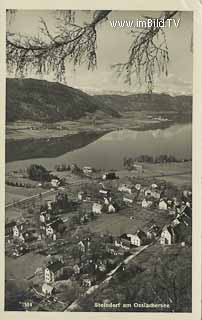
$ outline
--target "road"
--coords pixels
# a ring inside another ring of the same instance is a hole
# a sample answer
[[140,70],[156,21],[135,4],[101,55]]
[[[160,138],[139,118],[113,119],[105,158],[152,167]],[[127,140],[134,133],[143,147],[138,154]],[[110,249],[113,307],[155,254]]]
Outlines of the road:
[[[112,270],[108,273],[106,278],[99,284],[91,287],[83,294],[81,298],[83,298],[93,293],[97,290],[102,288],[103,285],[107,284],[118,271],[120,267],[127,265],[130,261],[147,249],[149,247],[155,243],[153,242],[140,248],[139,251],[138,251],[131,255],[126,258],[121,262]],[[79,307],[80,299],[77,299],[73,302],[62,311],[66,312],[70,312],[73,311],[77,309],[78,311]]]
[[[57,189],[54,189],[56,190],[48,190],[41,193],[38,193],[32,196],[27,197],[17,201],[11,203],[6,205],[5,208],[10,208],[17,205],[18,204],[20,204],[28,201],[31,200],[38,198],[41,196],[47,195],[49,194],[51,195],[61,190]],[[74,185],[81,185],[81,184],[89,182],[89,179],[80,179],[82,180],[78,180],[74,182],[71,182],[71,184],[69,184],[68,183],[67,188]]]

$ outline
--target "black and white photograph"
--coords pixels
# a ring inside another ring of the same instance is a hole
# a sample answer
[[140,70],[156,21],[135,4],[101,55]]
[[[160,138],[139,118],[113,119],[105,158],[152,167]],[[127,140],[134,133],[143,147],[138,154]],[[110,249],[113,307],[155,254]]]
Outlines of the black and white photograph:
[[5,193],[5,238],[4,242],[5,270],[5,311],[127,313],[192,313],[192,234],[192,116],[194,39],[193,34],[193,11],[134,11],[112,10],[41,10],[7,9],[6,14],[6,77]]

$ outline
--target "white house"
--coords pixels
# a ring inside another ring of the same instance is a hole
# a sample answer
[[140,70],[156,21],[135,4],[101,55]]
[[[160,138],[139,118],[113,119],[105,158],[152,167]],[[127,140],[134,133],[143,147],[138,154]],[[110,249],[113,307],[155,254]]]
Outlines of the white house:
[[145,242],[147,238],[146,234],[143,231],[139,230],[135,233],[137,234],[127,234],[127,235],[130,239],[132,245],[139,246],[143,245]]
[[112,203],[111,202],[108,206],[108,213],[115,213],[116,211],[116,209]]
[[127,204],[127,203],[131,204],[134,203],[135,197],[130,195],[125,195],[123,198],[123,202]]
[[14,238],[19,237],[20,233],[20,231],[17,225],[16,224],[13,228],[13,237],[16,237]]
[[141,187],[141,184],[136,184],[135,187],[136,190],[139,191],[140,191]]
[[64,271],[64,263],[58,260],[57,261],[49,263],[45,269],[44,274],[46,284],[47,283],[52,283],[56,281],[59,277],[63,275]]
[[163,199],[160,199],[159,204],[159,209],[162,210],[167,210],[168,208],[167,202]]
[[52,295],[53,291],[54,291],[54,287],[47,283],[44,283],[42,287],[42,292],[46,295]]
[[160,238],[160,244],[167,245],[165,244],[170,245],[175,242],[175,237],[173,229],[171,226],[164,226],[164,228],[162,230]]
[[125,184],[123,184],[119,186],[118,191],[123,192],[129,193],[130,194],[134,191],[134,187],[133,186],[129,186]]
[[102,212],[103,207],[102,204],[98,203],[93,203],[92,210],[92,212],[97,214],[101,214]]
[[105,189],[100,189],[99,192],[100,193],[104,195],[107,195],[111,192],[109,190]]
[[91,174],[93,172],[93,168],[89,166],[85,166],[84,168],[83,166],[83,173],[86,174]]
[[143,199],[142,203],[142,207],[144,208],[148,208],[152,206],[152,201],[144,199]]

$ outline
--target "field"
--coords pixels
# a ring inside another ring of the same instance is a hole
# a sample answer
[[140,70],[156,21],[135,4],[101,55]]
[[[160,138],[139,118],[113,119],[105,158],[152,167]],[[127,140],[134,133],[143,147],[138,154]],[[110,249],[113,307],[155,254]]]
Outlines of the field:
[[[135,233],[139,229],[145,229],[146,225],[151,222],[155,223],[160,227],[167,223],[171,220],[170,216],[166,213],[162,211],[158,210],[147,210],[140,207],[135,208],[126,208],[122,210],[115,214],[103,214],[94,221],[89,222],[86,228],[92,232],[96,232],[104,234],[111,234],[114,236],[118,236],[124,233]],[[130,219],[131,215],[134,219]]]

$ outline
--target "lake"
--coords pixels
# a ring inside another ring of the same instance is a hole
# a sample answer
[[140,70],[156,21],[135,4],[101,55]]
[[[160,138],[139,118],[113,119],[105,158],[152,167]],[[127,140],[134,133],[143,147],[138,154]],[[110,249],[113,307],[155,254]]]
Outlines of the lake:
[[[27,167],[32,163],[39,163],[53,170],[55,164],[67,163],[66,164],[76,163],[80,166],[84,166],[88,165],[96,168],[115,169],[121,169],[123,166],[123,157],[134,157],[145,154],[155,156],[162,154],[169,154],[175,156],[177,159],[192,158],[192,123],[188,124],[176,124],[168,128],[143,131],[125,130],[114,131],[95,138],[96,140],[85,145],[85,141],[83,142],[84,146],[69,152],[65,152],[65,141],[63,142],[64,146],[64,154],[60,144],[60,155],[56,157],[57,153],[58,143],[52,139],[51,146],[51,150],[55,150],[55,154],[49,153],[48,151],[49,147],[47,145],[42,157],[38,158],[34,156],[30,159],[8,162],[6,165],[6,171]],[[29,145],[26,148],[29,153]],[[85,140],[85,136],[83,134],[83,139]]]

